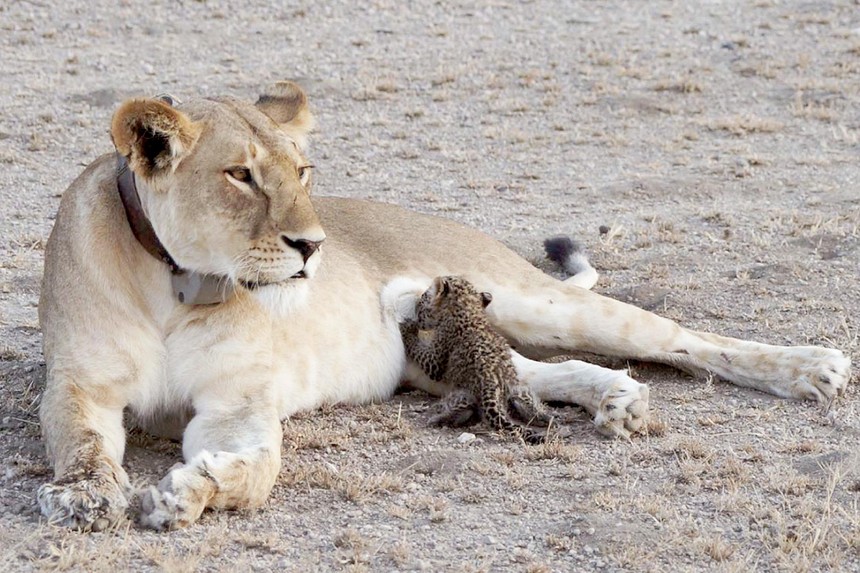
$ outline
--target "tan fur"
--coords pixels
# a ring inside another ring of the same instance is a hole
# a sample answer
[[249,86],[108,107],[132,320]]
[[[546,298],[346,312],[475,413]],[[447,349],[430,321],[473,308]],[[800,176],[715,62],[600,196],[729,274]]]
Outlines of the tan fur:
[[[312,116],[296,86],[275,87],[259,106],[229,98],[189,101],[174,108],[159,100],[132,100],[117,110],[111,132],[119,153],[130,157],[142,204],[160,240],[182,268],[224,277],[236,283],[235,297],[220,305],[185,306],[174,298],[168,266],[149,255],[133,237],[117,194],[115,154],[97,159],[64,193],[55,226],[47,246],[40,312],[48,377],[40,414],[56,478],[38,492],[41,510],[52,522],[85,529],[102,528],[122,518],[127,501],[127,478],[121,467],[125,441],[124,408],[147,430],[164,434],[182,431],[184,461],[143,494],[141,524],[159,529],[187,526],[206,508],[256,507],[264,501],[280,469],[281,418],[328,403],[360,403],[388,398],[402,379],[441,394],[449,388],[420,374],[406,359],[397,321],[403,301],[424,291],[432,276],[457,274],[494,296],[487,313],[495,328],[525,353],[534,356],[573,349],[666,362],[690,370],[707,370],[740,384],[785,396],[831,400],[849,381],[849,361],[837,349],[775,347],[688,331],[668,320],[549,277],[485,234],[446,220],[416,214],[394,206],[358,200],[310,197],[311,178],[303,147]],[[577,402],[592,412],[599,431],[624,436],[641,428],[647,415],[648,389],[622,373],[575,361],[543,365],[512,352],[518,377],[543,399]],[[302,244],[323,244],[303,253]]]
[[315,127],[315,120],[309,109],[306,95],[300,87],[292,82],[284,81],[278,82],[258,98],[256,105],[294,139],[299,147],[303,149],[306,145],[307,135]]

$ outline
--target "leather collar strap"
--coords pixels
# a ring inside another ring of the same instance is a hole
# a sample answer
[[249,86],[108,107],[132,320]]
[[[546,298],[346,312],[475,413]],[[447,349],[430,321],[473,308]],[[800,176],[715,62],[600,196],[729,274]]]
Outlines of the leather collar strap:
[[184,272],[176,263],[158,238],[149,220],[143,211],[133,174],[126,158],[118,153],[117,158],[117,186],[125,211],[128,222],[135,237],[148,253],[169,266],[172,274],[176,275]]
[[171,283],[174,295],[179,302],[186,305],[206,305],[222,303],[229,299],[234,291],[234,283],[225,276],[199,273],[180,268],[158,238],[149,220],[143,211],[133,174],[125,157],[117,153],[117,187],[131,229],[139,244],[152,256],[169,266],[171,273]]

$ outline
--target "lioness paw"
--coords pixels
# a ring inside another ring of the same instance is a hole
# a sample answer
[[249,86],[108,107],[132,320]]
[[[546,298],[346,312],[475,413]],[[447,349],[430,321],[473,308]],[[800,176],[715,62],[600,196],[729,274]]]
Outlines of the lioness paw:
[[196,467],[177,464],[171,470],[159,483],[157,487],[152,486],[142,494],[140,522],[143,526],[159,531],[169,530],[187,527],[199,518],[216,489],[214,481],[202,474]]
[[186,527],[195,521],[200,515],[194,515],[182,501],[170,491],[162,491],[152,485],[141,497],[141,510],[140,523],[144,526],[159,531],[163,531]]
[[794,380],[788,385],[789,396],[795,398],[816,400],[820,403],[828,403],[838,395],[843,393],[851,377],[851,360],[838,350],[822,348],[798,348],[788,350],[796,350],[799,356],[794,357],[790,378]]
[[645,426],[648,420],[648,414],[649,390],[647,386],[632,379],[622,371],[618,371],[619,377],[603,394],[595,414],[594,421],[595,426],[600,433],[612,437],[629,438],[631,434],[641,431]]
[[93,478],[76,480],[64,479],[42,485],[38,490],[37,499],[42,513],[51,524],[86,531],[101,531],[115,525],[126,517],[126,510],[129,504],[123,487],[110,478],[98,476]]

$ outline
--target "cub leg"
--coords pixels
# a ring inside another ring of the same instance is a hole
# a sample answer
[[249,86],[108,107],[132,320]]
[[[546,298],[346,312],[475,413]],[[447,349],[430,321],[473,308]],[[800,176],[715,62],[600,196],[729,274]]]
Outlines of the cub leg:
[[531,286],[527,293],[519,290],[482,286],[493,293],[494,301],[487,310],[493,324],[509,338],[528,347],[548,349],[579,350],[605,355],[640,359],[669,364],[688,371],[710,372],[734,383],[784,397],[828,401],[843,391],[850,377],[850,360],[839,350],[816,347],[783,347],[751,342],[684,329],[674,322],[633,306],[555,281],[551,284]]
[[465,426],[476,420],[479,414],[477,398],[474,393],[462,388],[455,388],[441,399],[439,408],[440,412],[432,417],[429,422],[432,425],[441,425],[455,427],[460,427]]
[[231,509],[259,507],[264,503],[276,481],[281,462],[282,431],[278,415],[270,400],[249,400],[245,403],[226,410],[222,406],[210,409],[200,408],[186,429],[183,442],[183,455],[186,462],[173,467],[156,487],[152,487],[143,495],[141,524],[157,530],[164,530],[185,527],[196,521],[206,508]]
[[115,524],[125,516],[131,487],[126,473],[121,466],[125,443],[125,435],[122,423],[123,404],[107,385],[86,390],[66,374],[49,373],[49,381],[42,398],[40,417],[48,454],[54,468],[54,481],[40,486],[37,497],[40,508],[50,523],[85,530],[99,531]]
[[413,361],[433,380],[441,380],[447,368],[449,356],[440,344],[435,344],[435,331],[421,330],[415,321],[407,321],[400,325],[400,329],[406,355]]
[[508,388],[508,403],[510,407],[519,419],[528,425],[549,426],[555,418],[547,412],[539,398],[535,395],[534,391],[526,384],[519,383]]

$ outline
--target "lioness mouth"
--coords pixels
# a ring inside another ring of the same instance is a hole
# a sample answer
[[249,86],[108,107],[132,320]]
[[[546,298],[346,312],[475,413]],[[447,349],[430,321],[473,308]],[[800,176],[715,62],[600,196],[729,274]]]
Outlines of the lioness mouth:
[[303,269],[285,280],[268,282],[260,281],[253,281],[239,280],[240,284],[248,290],[254,290],[262,287],[286,283],[287,281],[295,279],[304,279],[308,277]]

